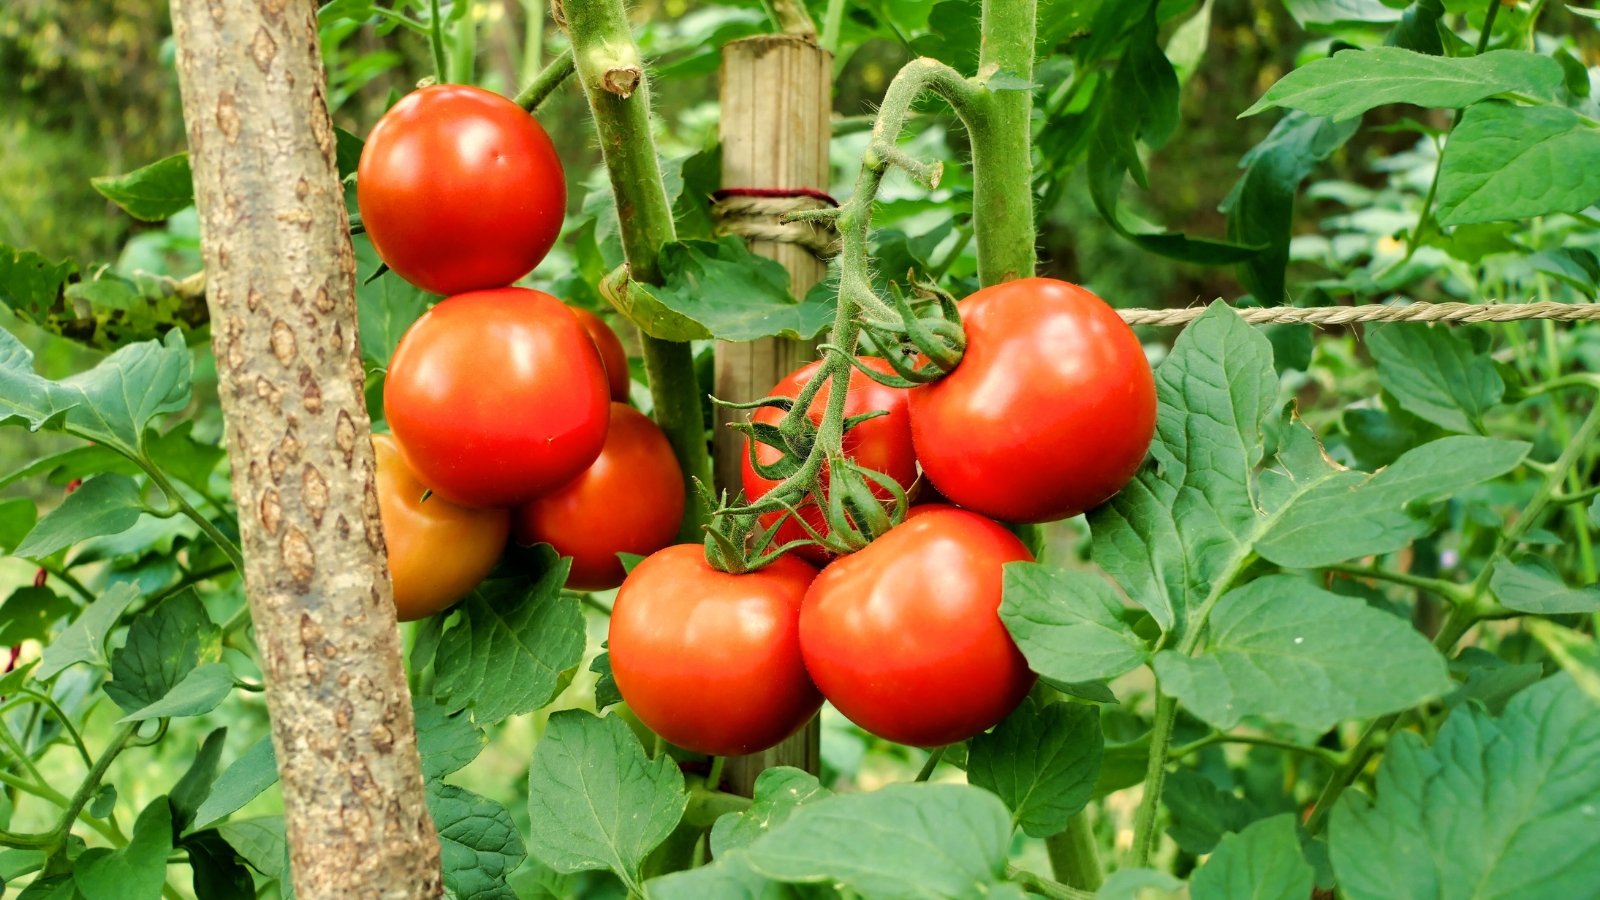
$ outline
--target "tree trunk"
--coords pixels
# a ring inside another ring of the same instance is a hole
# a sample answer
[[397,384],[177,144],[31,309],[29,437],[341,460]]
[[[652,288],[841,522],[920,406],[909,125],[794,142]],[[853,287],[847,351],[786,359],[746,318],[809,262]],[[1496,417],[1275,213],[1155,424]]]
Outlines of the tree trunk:
[[[764,35],[731,42],[724,47],[721,87],[722,184],[727,188],[828,189],[830,178],[828,151],[831,132],[832,56],[809,38],[787,35]],[[771,338],[745,343],[720,343],[716,350],[715,397],[742,403],[762,397],[781,378],[815,357],[813,342]],[[766,752],[729,760],[726,772],[729,789],[749,795],[761,770],[774,765],[794,766],[816,773],[819,766],[819,731],[815,720],[794,736]],[[792,292],[801,297],[826,274],[826,265],[802,245],[754,239],[749,243],[753,252],[780,262],[790,272]],[[718,407],[714,446],[719,485],[733,494],[740,489],[743,437],[725,424],[747,413]]]
[[431,897],[441,894],[439,846],[426,804],[379,523],[369,422],[363,400],[354,297],[354,264],[317,41],[314,3],[309,0],[172,0],[178,70],[202,230],[214,348],[246,568],[245,582],[259,646],[281,779],[295,892],[302,898]]

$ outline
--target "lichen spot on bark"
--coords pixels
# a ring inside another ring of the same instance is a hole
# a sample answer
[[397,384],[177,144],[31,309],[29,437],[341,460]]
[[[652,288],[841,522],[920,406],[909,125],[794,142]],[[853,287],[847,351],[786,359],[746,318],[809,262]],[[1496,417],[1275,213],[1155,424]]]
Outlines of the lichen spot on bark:
[[297,343],[292,329],[283,319],[277,319],[272,323],[270,342],[273,354],[282,365],[289,366],[294,362],[297,352]]
[[251,41],[250,53],[258,68],[264,75],[269,73],[277,51],[277,43],[265,26],[260,26]]
[[347,468],[352,463],[357,435],[357,430],[347,409],[341,409],[338,414],[335,429],[335,437],[337,445],[344,456]]
[[302,474],[302,499],[316,526],[320,526],[329,501],[329,494],[327,482],[318,469],[309,463],[304,466]]
[[308,590],[315,575],[315,553],[307,535],[291,523],[280,540],[280,551],[287,573],[301,592]]
[[240,118],[232,92],[224,91],[219,94],[216,111],[216,118],[219,129],[229,144],[236,143],[240,129]]
[[277,536],[282,523],[282,509],[280,495],[276,488],[269,488],[262,495],[259,505],[259,517],[263,527],[269,535]]

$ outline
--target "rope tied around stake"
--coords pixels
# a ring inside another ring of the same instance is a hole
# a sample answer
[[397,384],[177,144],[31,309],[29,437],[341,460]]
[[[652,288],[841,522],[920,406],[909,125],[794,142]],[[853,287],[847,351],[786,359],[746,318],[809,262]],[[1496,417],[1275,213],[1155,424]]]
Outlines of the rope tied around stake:
[[728,188],[714,192],[711,210],[718,234],[731,234],[749,240],[794,244],[803,247],[820,260],[826,261],[840,252],[838,238],[832,223],[812,220],[791,221],[786,218],[792,214],[839,207],[839,203],[823,191],[811,189]]
[[[1235,308],[1235,312],[1249,324],[1304,324],[1331,326],[1376,322],[1410,322],[1462,324],[1543,319],[1566,321],[1600,321],[1600,303],[1527,302],[1479,304],[1456,302],[1358,305],[1354,306]],[[1206,306],[1176,309],[1123,309],[1118,311],[1123,320],[1131,325],[1174,326],[1186,325],[1204,314]]]

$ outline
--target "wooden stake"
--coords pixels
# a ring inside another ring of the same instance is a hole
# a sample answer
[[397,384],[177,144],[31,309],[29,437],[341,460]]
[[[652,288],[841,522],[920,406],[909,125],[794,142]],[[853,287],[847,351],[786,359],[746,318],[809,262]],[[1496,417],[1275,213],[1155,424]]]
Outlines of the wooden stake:
[[[736,41],[724,46],[721,85],[722,184],[726,188],[828,189],[830,180],[828,151],[831,134],[832,56],[808,37],[768,34]],[[813,342],[766,338],[755,342],[718,344],[715,371],[715,396],[734,402],[760,398],[783,376],[816,357]],[[759,772],[773,765],[795,766],[816,773],[819,765],[819,731],[815,720],[798,734],[767,752],[729,760],[726,771],[727,788],[748,795]],[[792,291],[800,297],[826,275],[826,266],[802,245],[753,240],[752,251],[781,263],[790,273]],[[740,413],[719,408],[714,443],[717,482],[732,493],[740,489],[742,436],[725,425]]]

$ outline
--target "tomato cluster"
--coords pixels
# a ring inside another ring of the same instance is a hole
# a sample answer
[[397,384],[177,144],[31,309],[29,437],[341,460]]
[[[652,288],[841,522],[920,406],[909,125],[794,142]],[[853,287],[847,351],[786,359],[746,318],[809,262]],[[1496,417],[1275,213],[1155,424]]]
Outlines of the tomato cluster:
[[391,357],[382,403],[391,434],[375,437],[379,510],[386,534],[398,619],[410,620],[438,613],[464,597],[496,564],[511,533],[524,543],[547,542],[573,561],[568,583],[583,590],[616,587],[624,576],[617,552],[648,554],[668,544],[676,534],[685,499],[674,453],[658,426],[625,403],[630,383],[624,346],[603,320],[538,291],[508,286],[540,264],[559,234],[566,203],[565,175],[550,139],[535,119],[511,101],[486,90],[460,85],[435,85],[401,99],[374,127],[364,147],[358,170],[357,197],[367,235],[388,268],[427,291],[447,295],[408,328]]
[[[995,520],[1029,523],[1072,517],[1106,501],[1130,481],[1147,454],[1155,429],[1155,383],[1140,342],[1110,306],[1080,286],[1036,277],[984,289],[958,303],[967,337],[966,353],[953,371],[937,381],[906,390],[886,386],[855,370],[846,387],[846,417],[883,412],[848,429],[841,447],[852,462],[910,490],[921,480],[945,499],[912,507],[904,520],[860,550],[834,559],[819,544],[806,545],[753,574],[731,575],[708,566],[700,547],[669,547],[643,561],[624,582],[613,609],[608,650],[619,691],[641,721],[674,743],[708,754],[750,753],[769,747],[799,729],[826,699],[850,720],[878,737],[923,747],[962,741],[998,723],[1019,705],[1036,680],[999,618],[1005,563],[1032,558],[1019,539]],[[764,516],[779,542],[828,532],[827,520],[814,498],[790,512]],[[780,449],[757,442],[742,474],[747,500],[759,500],[778,484],[756,472],[783,458]],[[819,372],[815,362],[780,381],[769,396],[795,398]],[[832,384],[819,391],[807,412],[818,423]],[[763,406],[751,420],[775,426],[784,413]],[[862,359],[862,364],[887,373],[884,360]]]

